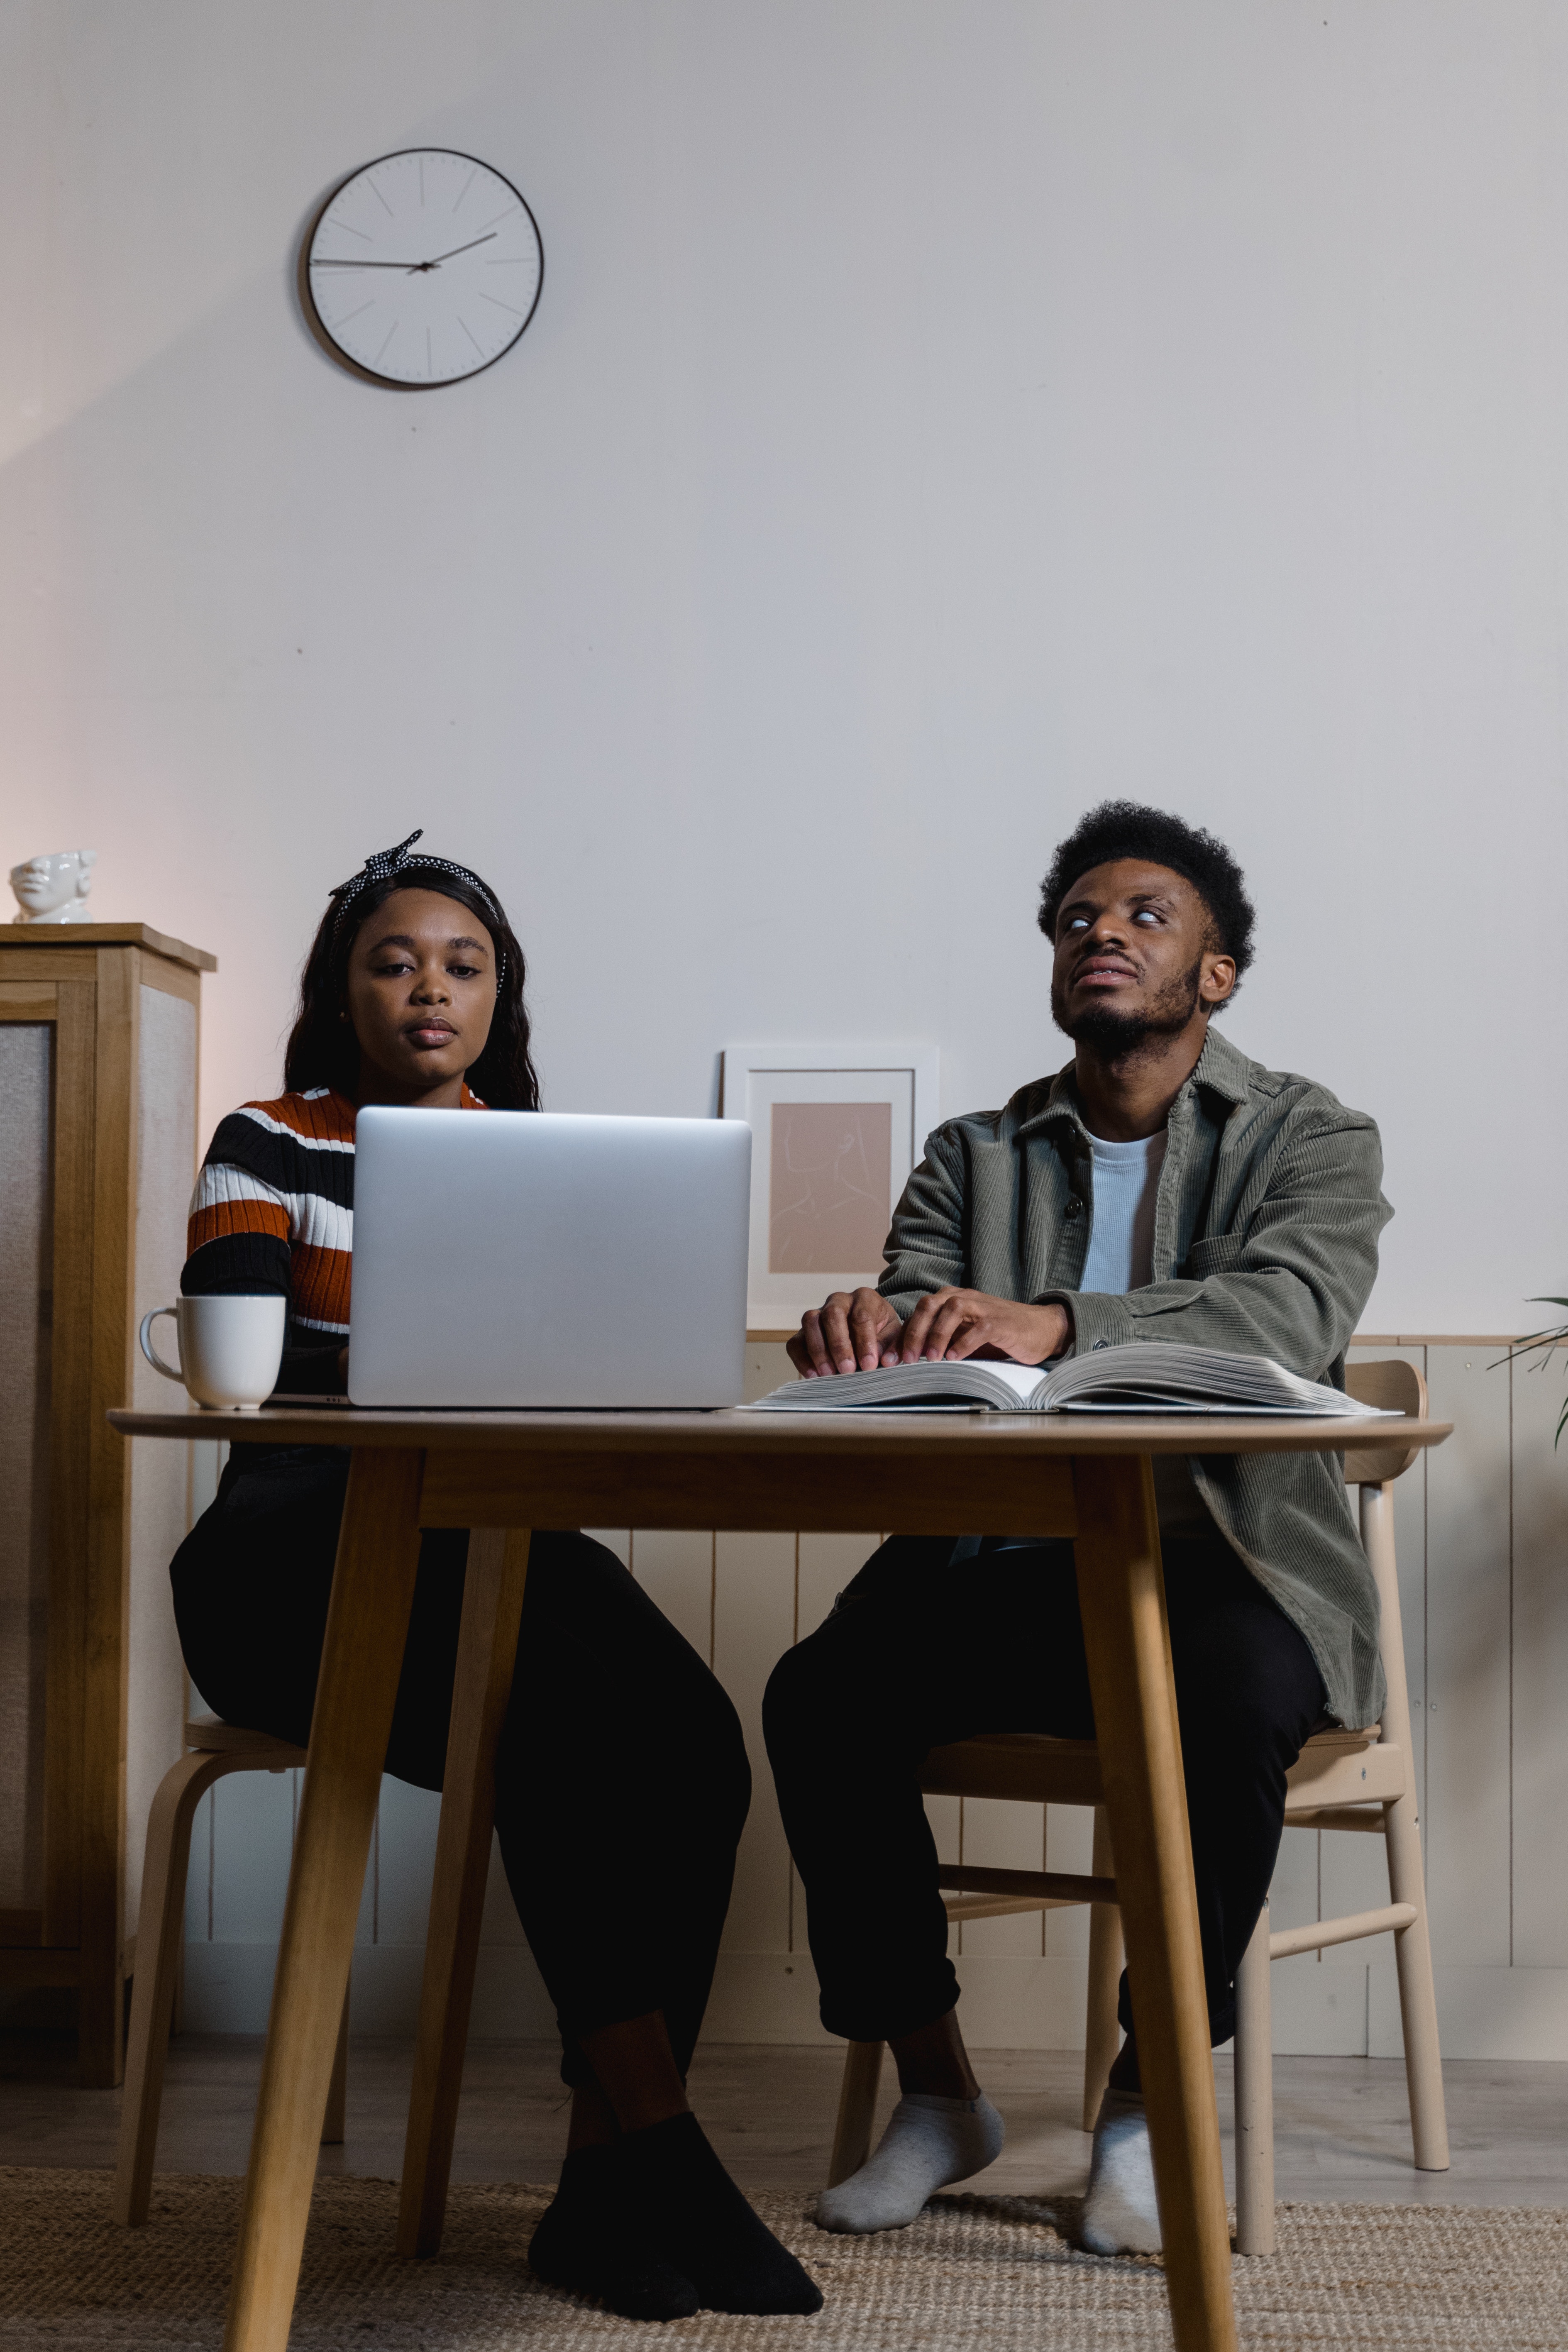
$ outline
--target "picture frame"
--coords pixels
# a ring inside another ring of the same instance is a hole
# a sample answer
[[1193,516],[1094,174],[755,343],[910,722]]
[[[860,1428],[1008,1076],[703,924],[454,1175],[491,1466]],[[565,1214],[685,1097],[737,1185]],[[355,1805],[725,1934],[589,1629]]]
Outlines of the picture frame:
[[938,1118],[939,1052],[929,1045],[839,1043],[730,1045],[721,1054],[720,1116],[748,1122],[753,1135],[747,1320],[752,1339],[791,1337],[806,1308],[819,1305],[828,1292],[878,1281],[891,1213]]

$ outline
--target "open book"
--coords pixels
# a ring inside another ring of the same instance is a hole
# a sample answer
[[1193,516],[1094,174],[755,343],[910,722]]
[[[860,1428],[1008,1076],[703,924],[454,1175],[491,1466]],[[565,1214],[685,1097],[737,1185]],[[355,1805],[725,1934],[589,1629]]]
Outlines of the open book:
[[997,1360],[928,1361],[817,1379],[798,1379],[762,1398],[752,1409],[829,1412],[847,1409],[1050,1411],[1216,1414],[1255,1413],[1371,1418],[1380,1412],[1327,1386],[1297,1376],[1268,1358],[1235,1354],[1174,1343],[1133,1342],[1093,1350],[1047,1369]]

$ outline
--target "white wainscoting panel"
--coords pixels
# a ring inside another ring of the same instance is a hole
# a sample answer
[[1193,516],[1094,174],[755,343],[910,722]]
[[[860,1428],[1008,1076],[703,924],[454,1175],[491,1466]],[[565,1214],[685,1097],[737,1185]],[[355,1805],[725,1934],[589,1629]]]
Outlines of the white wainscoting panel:
[[1568,1432],[1555,1444],[1555,1433],[1568,1383],[1568,1354],[1558,1350],[1548,1362],[1516,1363],[1512,1371],[1512,1589],[1511,1963],[1516,1971],[1568,1970]]
[[[1543,1374],[1499,1363],[1495,1342],[1365,1348],[1367,1358],[1403,1354],[1428,1377],[1434,1414],[1455,1421],[1455,1437],[1415,1466],[1395,1489],[1395,1529],[1444,2046],[1448,2056],[1568,2058],[1568,1875],[1562,1864],[1568,1771],[1568,1446],[1552,1451],[1563,1385],[1562,1358]],[[762,1741],[760,1701],[774,1660],[820,1622],[875,1544],[871,1537],[597,1531],[721,1676],[742,1715],[755,1784],[706,2031],[717,2041],[821,2040],[802,1891],[787,1853]],[[293,1774],[226,1779],[203,1807],[193,1841],[184,2022],[205,2030],[258,2032],[264,2025],[296,1803]],[[973,1924],[952,1938],[973,2046],[1082,2046],[1087,1915],[1064,1912]],[[408,2033],[416,2017],[437,1799],[387,1780],[362,1911],[353,1998],[358,2030]],[[1401,2047],[1391,1937],[1277,1964],[1274,1979],[1276,2046],[1283,2052],[1394,2056]],[[927,1804],[942,1857],[1003,1865],[1088,1868],[1091,1829],[1087,1810],[933,1799]],[[1270,1895],[1277,1927],[1386,1901],[1380,1840],[1289,1830]],[[552,2010],[493,1860],[474,2018],[477,2037],[549,2034]],[[782,1347],[751,1349],[748,1388],[755,1394],[787,1376]]]
[[1430,1349],[1427,1377],[1432,1412],[1455,1423],[1454,1435],[1427,1457],[1426,1601],[1427,1662],[1426,1791],[1427,1880],[1435,1947],[1446,1961],[1465,1966],[1508,1967],[1510,1955],[1510,1370],[1490,1370],[1496,1349]]

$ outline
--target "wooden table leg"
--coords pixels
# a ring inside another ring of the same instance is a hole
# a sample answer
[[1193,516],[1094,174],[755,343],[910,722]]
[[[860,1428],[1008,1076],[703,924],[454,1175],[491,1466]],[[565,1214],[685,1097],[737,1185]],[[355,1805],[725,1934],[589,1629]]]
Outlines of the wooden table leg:
[[1078,1458],[1075,1463],[1078,1583],[1156,2179],[1173,2333],[1178,2352],[1236,2352],[1231,2260],[1198,1923],[1152,1470],[1148,1458]]
[[470,1532],[435,1867],[399,2212],[397,2251],[404,2256],[426,2256],[438,2250],[443,2224],[491,1843],[495,1757],[510,1691],[523,1602],[530,1543],[529,1531],[485,1528]]
[[345,1990],[321,2134],[321,2146],[340,2146],[344,2144],[346,2134],[347,2070],[350,2020],[353,1992],[351,1973],[350,1982]]
[[359,1449],[352,1458],[281,1937],[224,2343],[225,2352],[286,2352],[363,1880],[410,1614],[420,1546],[418,1513],[424,1454],[418,1451]]

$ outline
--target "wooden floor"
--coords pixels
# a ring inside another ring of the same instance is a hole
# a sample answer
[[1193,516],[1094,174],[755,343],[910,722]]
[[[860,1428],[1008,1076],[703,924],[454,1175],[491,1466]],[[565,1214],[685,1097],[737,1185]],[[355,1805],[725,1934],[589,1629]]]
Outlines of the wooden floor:
[[[1411,2168],[1403,2067],[1395,2061],[1287,2057],[1276,2059],[1278,2196],[1282,2200],[1568,2206],[1568,2064],[1459,2062],[1445,2066],[1454,2164],[1447,2175],[1420,2174]],[[839,2053],[818,2047],[710,2045],[700,2051],[691,2075],[692,2101],[725,2161],[743,2186],[804,2190],[822,2184],[837,2095]],[[485,2042],[469,2052],[454,2170],[464,2180],[548,2180],[555,2178],[564,2137],[565,2100],[552,2044]],[[68,2037],[0,2036],[0,2163],[89,2168],[112,2164],[120,2094],[77,2089]],[[1007,2192],[1080,2191],[1089,2143],[1077,2127],[1079,2063],[1071,2053],[989,2051],[976,2054],[979,2074],[1008,2122],[1008,2147],[983,2181]],[[171,2047],[158,2168],[222,2174],[244,2169],[260,2056],[258,2038],[183,2036]],[[387,2178],[398,2175],[412,2057],[408,2043],[364,2040],[352,2045],[347,2144],[321,2154],[327,2169]],[[1215,2059],[1228,2179],[1230,2061]]]

